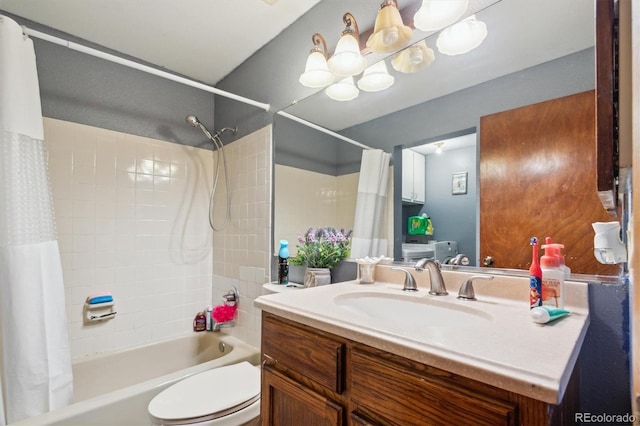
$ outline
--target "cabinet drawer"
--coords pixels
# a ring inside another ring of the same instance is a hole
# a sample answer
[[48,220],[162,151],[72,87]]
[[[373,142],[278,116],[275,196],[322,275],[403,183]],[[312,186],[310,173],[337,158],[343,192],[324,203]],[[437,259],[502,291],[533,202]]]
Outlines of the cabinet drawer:
[[269,315],[263,315],[262,347],[263,353],[268,362],[294,371],[337,393],[342,393],[344,386],[344,362],[345,344],[322,334],[275,319]]
[[517,410],[515,404],[483,395],[474,390],[461,387],[454,383],[448,383],[441,378],[432,381],[428,375],[386,361],[382,362],[365,352],[353,349],[351,360],[351,398],[356,412],[367,413],[367,417],[380,417],[380,422],[407,425],[439,425],[462,424],[485,425],[512,425],[516,423]]

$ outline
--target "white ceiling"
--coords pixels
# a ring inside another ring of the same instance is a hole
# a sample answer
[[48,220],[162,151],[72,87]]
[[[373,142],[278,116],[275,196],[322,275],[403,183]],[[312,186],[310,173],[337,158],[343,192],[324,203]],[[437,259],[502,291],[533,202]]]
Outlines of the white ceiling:
[[0,0],[0,9],[165,68],[211,85],[214,85],[321,0],[103,0]]

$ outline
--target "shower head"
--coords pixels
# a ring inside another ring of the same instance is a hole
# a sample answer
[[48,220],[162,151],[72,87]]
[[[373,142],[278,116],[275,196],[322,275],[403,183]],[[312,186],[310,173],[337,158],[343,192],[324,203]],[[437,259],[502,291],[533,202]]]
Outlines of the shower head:
[[185,120],[187,124],[193,127],[199,127],[201,124],[199,120],[196,116],[192,115],[188,115]]
[[209,139],[219,138],[221,134],[227,131],[231,131],[236,136],[238,129],[237,127],[232,128],[226,127],[222,129],[216,133],[212,136],[208,129],[202,124],[196,116],[192,115],[188,115],[185,119],[186,123],[190,126],[201,129]]
[[188,115],[185,119],[186,123],[190,126],[197,128],[200,128],[203,133],[211,140],[214,140],[214,136],[212,136],[208,129],[202,124],[196,116],[192,115]]

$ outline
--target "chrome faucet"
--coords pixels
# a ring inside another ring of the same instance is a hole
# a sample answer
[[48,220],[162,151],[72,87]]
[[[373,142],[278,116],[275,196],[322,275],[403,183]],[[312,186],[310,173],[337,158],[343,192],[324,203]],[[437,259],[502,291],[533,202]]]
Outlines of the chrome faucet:
[[447,295],[448,293],[445,286],[444,280],[441,273],[440,268],[439,262],[431,258],[423,258],[418,261],[415,265],[415,269],[418,273],[424,271],[425,267],[429,271],[430,283],[430,289],[429,294],[436,295]]
[[409,271],[403,268],[400,268],[394,267],[390,269],[394,270],[401,271],[405,273],[405,278],[403,287],[402,291],[418,291],[418,289],[415,280]]
[[457,298],[464,300],[476,300],[473,285],[473,281],[477,279],[482,279],[489,280],[494,278],[490,275],[474,275],[465,280],[461,286],[459,290]]

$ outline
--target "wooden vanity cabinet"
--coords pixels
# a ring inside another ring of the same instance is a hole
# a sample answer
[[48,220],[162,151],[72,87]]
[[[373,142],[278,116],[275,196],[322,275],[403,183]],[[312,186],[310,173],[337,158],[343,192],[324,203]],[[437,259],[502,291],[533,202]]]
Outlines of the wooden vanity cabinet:
[[562,405],[552,405],[473,380],[291,321],[263,311],[262,334],[262,354],[263,364],[261,412],[263,425],[403,425],[573,425],[578,400],[577,369],[575,369]]

